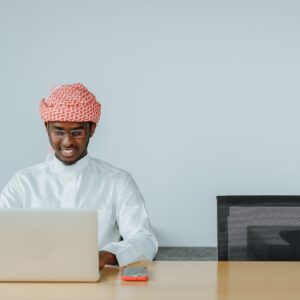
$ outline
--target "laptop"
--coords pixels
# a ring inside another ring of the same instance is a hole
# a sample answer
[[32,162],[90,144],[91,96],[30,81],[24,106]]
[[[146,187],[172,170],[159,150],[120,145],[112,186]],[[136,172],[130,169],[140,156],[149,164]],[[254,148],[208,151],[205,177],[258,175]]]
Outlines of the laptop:
[[99,280],[100,276],[98,259],[97,224],[97,211],[78,209],[0,209],[0,281],[9,281],[78,282],[94,282]]

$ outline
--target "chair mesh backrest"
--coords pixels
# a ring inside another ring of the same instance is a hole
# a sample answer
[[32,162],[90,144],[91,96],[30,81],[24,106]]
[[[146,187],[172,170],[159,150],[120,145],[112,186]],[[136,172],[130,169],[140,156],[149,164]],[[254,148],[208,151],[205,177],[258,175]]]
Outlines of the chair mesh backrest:
[[218,260],[300,260],[300,196],[217,196],[218,244]]

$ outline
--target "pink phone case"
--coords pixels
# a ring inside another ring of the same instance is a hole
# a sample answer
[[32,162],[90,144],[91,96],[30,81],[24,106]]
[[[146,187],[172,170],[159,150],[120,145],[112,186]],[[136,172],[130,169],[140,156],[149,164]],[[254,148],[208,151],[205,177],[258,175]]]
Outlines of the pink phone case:
[[148,279],[148,272],[146,267],[126,267],[122,269],[121,279],[125,281],[147,281]]

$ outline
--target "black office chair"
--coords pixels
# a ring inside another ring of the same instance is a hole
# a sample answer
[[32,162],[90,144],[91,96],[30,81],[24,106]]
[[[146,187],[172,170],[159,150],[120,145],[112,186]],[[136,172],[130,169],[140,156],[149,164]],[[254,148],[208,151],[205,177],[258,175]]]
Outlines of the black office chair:
[[284,261],[296,261],[300,260],[300,196],[217,196],[218,247],[218,260],[221,261],[235,260],[239,261],[244,260]]

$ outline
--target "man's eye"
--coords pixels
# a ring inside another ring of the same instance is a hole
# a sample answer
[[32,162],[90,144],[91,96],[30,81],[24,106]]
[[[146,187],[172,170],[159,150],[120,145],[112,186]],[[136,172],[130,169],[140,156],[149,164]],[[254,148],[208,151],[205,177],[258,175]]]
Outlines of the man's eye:
[[84,135],[84,130],[73,130],[75,131],[71,131],[72,138],[73,137],[83,137]]
[[63,131],[58,130],[54,131],[56,136],[60,136],[58,137],[64,136],[65,132]]

